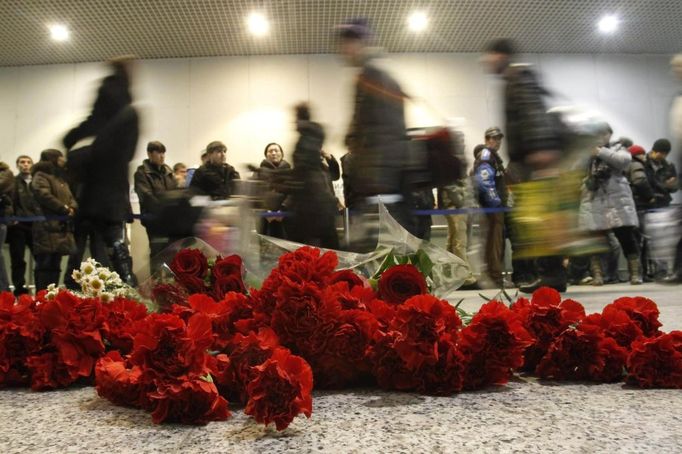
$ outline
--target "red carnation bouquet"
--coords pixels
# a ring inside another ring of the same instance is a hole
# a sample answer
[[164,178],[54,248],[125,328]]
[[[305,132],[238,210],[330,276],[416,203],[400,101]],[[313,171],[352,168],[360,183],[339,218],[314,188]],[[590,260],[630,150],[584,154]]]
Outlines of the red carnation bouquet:
[[154,292],[161,312],[152,314],[139,302],[123,298],[105,302],[100,298],[86,298],[64,291],[41,292],[36,298],[0,294],[0,386],[29,386],[38,391],[94,381],[98,394],[115,404],[147,410],[155,423],[204,424],[229,418],[228,402],[237,403],[258,422],[284,430],[299,415],[312,416],[312,389],[378,385],[383,389],[441,395],[505,384],[518,370],[551,380],[627,381],[641,387],[682,388],[682,333],[662,333],[655,302],[641,297],[618,299],[596,314],[586,315],[583,306],[548,288],[539,289],[530,299],[519,298],[509,306],[495,300],[485,303],[473,317],[465,317],[447,301],[431,294],[432,284],[423,259],[404,263],[397,259],[370,280],[350,270],[338,270],[338,254],[307,246],[282,255],[259,289],[246,289],[244,264],[238,256],[209,255],[198,248],[182,249],[169,258],[164,282],[155,281]]

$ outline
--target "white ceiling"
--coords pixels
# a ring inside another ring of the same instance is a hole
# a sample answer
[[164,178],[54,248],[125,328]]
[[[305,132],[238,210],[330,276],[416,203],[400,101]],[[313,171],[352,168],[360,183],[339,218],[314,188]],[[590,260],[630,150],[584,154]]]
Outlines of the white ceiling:
[[[523,52],[582,53],[673,53],[682,50],[682,0],[336,0],[0,0],[0,66],[100,61],[121,54],[134,54],[142,58],[161,58],[242,55],[326,53],[334,52],[333,26],[350,16],[368,16],[377,30],[378,44],[390,52],[478,52],[489,39],[497,37],[516,38]],[[245,17],[254,10],[265,12],[271,22],[271,33],[265,38],[254,38],[246,31]],[[407,31],[406,18],[415,9],[427,11],[431,24],[426,32],[416,35]],[[596,21],[605,14],[617,14],[622,20],[621,29],[613,35],[603,36],[596,31]],[[51,42],[47,28],[49,23],[66,23],[72,31],[71,39],[65,43]]]

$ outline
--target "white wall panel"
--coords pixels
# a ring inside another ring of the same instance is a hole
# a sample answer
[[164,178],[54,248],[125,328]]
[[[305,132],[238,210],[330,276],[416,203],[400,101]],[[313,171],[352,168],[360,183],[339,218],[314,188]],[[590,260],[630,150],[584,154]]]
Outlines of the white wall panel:
[[[290,107],[297,101],[310,101],[316,119],[324,124],[327,134],[326,147],[338,156],[344,153],[343,140],[351,116],[354,71],[344,66],[340,58],[330,55],[208,58],[142,61],[138,64],[134,88],[137,104],[143,117],[143,127],[137,157],[143,159],[145,143],[153,138],[165,142],[169,151],[168,160],[198,164],[200,151],[212,140],[223,140],[228,146],[228,161],[239,167],[262,160],[262,149],[268,141],[280,141],[288,155],[296,138]],[[679,88],[668,68],[668,55],[560,55],[543,54],[524,56],[524,60],[536,63],[548,88],[559,94],[557,105],[570,101],[588,107],[600,108],[613,124],[617,135],[629,135],[646,145],[665,134],[667,111],[671,97]],[[65,131],[83,119],[91,107],[99,81],[107,73],[104,64],[86,64],[0,68],[0,157],[11,162],[16,155],[28,151],[36,156],[44,148],[58,145]],[[382,59],[381,65],[387,67],[407,92],[422,100],[407,106],[409,125],[441,122],[444,117],[463,118],[468,145],[478,144],[483,129],[494,124],[503,126],[500,99],[500,82],[485,74],[476,54],[395,54]]]

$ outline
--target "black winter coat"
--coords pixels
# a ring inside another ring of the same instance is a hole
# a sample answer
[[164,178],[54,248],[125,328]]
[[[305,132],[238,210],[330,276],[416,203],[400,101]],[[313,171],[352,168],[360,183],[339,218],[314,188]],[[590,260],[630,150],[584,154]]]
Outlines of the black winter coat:
[[240,179],[240,174],[230,165],[225,163],[220,165],[206,164],[201,166],[197,169],[192,177],[190,184],[190,189],[197,194],[210,196],[214,200],[222,200],[230,198],[234,191],[233,185],[234,180]]
[[13,197],[14,216],[33,216],[40,211],[38,207],[29,185],[20,175],[15,176],[15,181]]
[[[77,209],[77,204],[66,182],[52,163],[42,161],[35,164],[33,168],[33,178],[31,184],[31,189],[41,214],[48,216],[63,216],[68,214],[70,208]],[[75,242],[70,221],[54,220],[33,222],[33,254],[56,254],[67,255],[75,251]]]
[[13,215],[13,207],[12,203],[14,188],[14,176],[8,165],[4,162],[0,162],[0,217],[11,216]]
[[638,211],[645,210],[655,207],[655,195],[647,172],[645,168],[644,155],[638,155],[633,157],[626,174],[629,183],[631,188],[636,208]]
[[291,204],[299,227],[304,226],[308,232],[306,236],[315,237],[334,222],[334,218],[336,211],[336,199],[329,187],[329,181],[326,170],[320,165],[320,153],[325,137],[323,129],[319,124],[308,121],[299,121],[296,128],[300,134],[293,155],[293,180],[297,185],[296,190],[292,191]]
[[346,137],[346,144],[353,156],[349,164],[347,177],[356,195],[369,196],[380,194],[398,194],[407,192],[404,186],[404,166],[407,159],[408,148],[404,112],[404,103],[405,95],[397,82],[385,72],[367,63],[362,69],[356,84],[355,103],[350,129]]
[[142,164],[137,169],[134,175],[134,188],[139,198],[140,206],[140,210],[142,214],[151,213],[158,209],[160,202],[159,197],[164,193],[173,190],[177,188],[177,182],[175,179],[171,168],[165,164],[161,167],[150,164],[149,159],[145,159]]
[[510,170],[514,179],[525,179],[527,175],[523,175],[528,171],[525,161],[533,152],[554,150],[559,151],[561,144],[558,128],[552,116],[548,114],[544,98],[548,93],[540,84],[536,75],[527,65],[511,65],[505,73],[506,85],[504,95],[504,106],[506,122],[505,132],[508,146],[508,153],[510,160]]
[[278,211],[284,209],[285,201],[287,197],[286,192],[278,191],[275,187],[278,173],[285,171],[290,172],[292,166],[286,161],[283,159],[277,167],[269,160],[265,159],[260,163],[260,168],[265,170],[260,172],[260,177],[263,178],[268,186],[263,198],[264,199],[263,206],[266,210],[273,211]]
[[[80,203],[80,216],[114,223],[130,220],[132,215],[129,196],[130,185],[128,175],[130,162],[134,156],[139,134],[139,121],[137,112],[131,105],[131,98],[128,88],[128,79],[124,73],[115,73],[103,80],[91,114],[86,120],[67,134],[63,141],[68,149],[80,140],[87,137],[95,136],[95,140],[91,146],[80,150],[79,163],[80,168],[77,197]],[[73,165],[71,151],[68,155],[69,166]]]
[[656,207],[660,208],[669,206],[672,200],[671,194],[677,191],[679,188],[668,189],[665,184],[669,178],[678,176],[674,164],[664,160],[659,163],[655,163],[648,155],[645,162],[645,167],[655,195],[656,201]]

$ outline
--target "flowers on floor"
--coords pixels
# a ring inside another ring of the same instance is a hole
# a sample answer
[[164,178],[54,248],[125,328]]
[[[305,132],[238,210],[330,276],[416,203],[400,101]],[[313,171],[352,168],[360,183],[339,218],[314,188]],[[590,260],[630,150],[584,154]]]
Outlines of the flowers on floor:
[[92,264],[79,271],[84,295],[53,289],[34,297],[0,294],[0,386],[30,386],[37,391],[64,387],[78,382],[94,384],[98,394],[116,404],[149,411],[154,422],[201,424],[230,418],[229,405],[239,405],[258,422],[283,430],[299,415],[312,416],[312,389],[375,385],[384,389],[442,395],[506,384],[515,372],[530,373],[542,379],[611,382],[624,380],[642,388],[659,387],[682,388],[682,332],[661,333],[658,308],[646,297],[621,297],[596,314],[587,315],[581,304],[544,287],[528,298],[519,298],[509,306],[499,301],[487,301],[466,324],[454,306],[429,294],[427,282],[417,266],[406,263],[385,268],[375,282],[348,270],[335,270],[338,264],[336,254],[305,246],[283,256],[259,289],[245,289],[243,260],[237,256],[207,258],[200,250],[182,249],[169,265],[175,279],[159,284],[152,290],[160,312],[149,312],[143,304],[122,296],[108,296],[106,272]]

